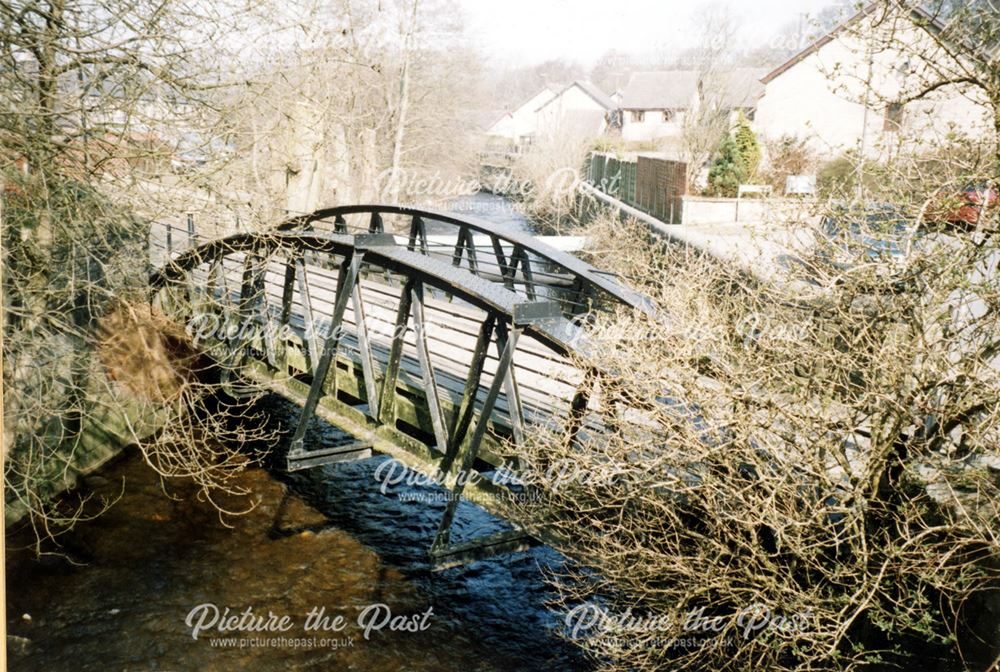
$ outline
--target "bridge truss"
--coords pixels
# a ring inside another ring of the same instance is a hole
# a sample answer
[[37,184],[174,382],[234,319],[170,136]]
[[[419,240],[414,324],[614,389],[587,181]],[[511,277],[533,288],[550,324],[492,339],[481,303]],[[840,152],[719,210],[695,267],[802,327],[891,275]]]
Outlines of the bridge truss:
[[[529,235],[455,214],[395,206],[359,205],[328,209],[291,219],[270,231],[237,234],[199,244],[189,228],[190,248],[175,254],[169,230],[151,232],[151,252],[159,251],[165,263],[150,278],[154,301],[177,320],[216,319],[242,328],[217,331],[209,340],[211,352],[223,365],[303,406],[286,458],[290,469],[368,457],[373,451],[388,454],[437,479],[452,491],[429,554],[437,570],[497,553],[519,550],[546,538],[543,530],[516,529],[462,543],[451,543],[452,522],[461,496],[503,518],[510,491],[487,478],[469,479],[470,473],[518,469],[518,450],[533,425],[556,429],[571,441],[583,433],[605,431],[588,416],[597,377],[577,364],[589,311],[617,305],[652,313],[649,302],[592,266]],[[354,436],[347,444],[316,448],[305,445],[306,427],[316,415]]]

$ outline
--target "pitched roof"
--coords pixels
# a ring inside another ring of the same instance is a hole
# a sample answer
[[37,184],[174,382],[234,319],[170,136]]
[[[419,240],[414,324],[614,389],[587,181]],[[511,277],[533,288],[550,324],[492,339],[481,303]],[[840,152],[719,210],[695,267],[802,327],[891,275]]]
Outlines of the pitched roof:
[[[549,86],[544,87],[514,107],[505,111],[498,116],[494,116],[490,117],[489,122],[485,124],[484,128],[491,128],[499,123],[507,117],[512,116],[530,103],[536,98],[544,94],[549,94],[545,102],[551,101],[557,94],[555,90]],[[536,109],[531,111],[538,111]]]
[[[871,2],[856,13],[839,24],[827,33],[817,39],[761,78],[761,83],[766,84],[835,39],[844,29],[861,19],[874,13],[883,4],[876,2]],[[919,6],[915,6],[910,9],[911,15],[926,22],[927,27],[937,30],[943,28],[940,20]]]
[[539,96],[548,93],[546,102],[557,96],[558,89],[547,85],[540,90],[533,94],[518,105],[509,111],[510,114],[518,111],[529,104],[533,100]]
[[636,72],[632,74],[624,90],[621,105],[621,109],[683,109],[688,107],[697,90],[699,76],[696,70],[674,70],[670,71],[652,71]]
[[573,83],[580,87],[586,93],[603,107],[607,110],[613,110],[618,107],[611,98],[590,81],[578,80]]
[[720,73],[720,80],[723,86],[723,92],[721,97],[723,105],[729,108],[754,107],[758,98],[764,94],[764,85],[761,81],[761,77],[768,71],[762,69],[752,68],[736,68],[732,70]]
[[574,87],[578,87],[586,94],[605,109],[609,111],[617,109],[618,106],[594,84],[588,81],[580,80],[576,80],[565,87],[549,100],[539,107],[536,111],[540,110],[561,96],[565,92]]

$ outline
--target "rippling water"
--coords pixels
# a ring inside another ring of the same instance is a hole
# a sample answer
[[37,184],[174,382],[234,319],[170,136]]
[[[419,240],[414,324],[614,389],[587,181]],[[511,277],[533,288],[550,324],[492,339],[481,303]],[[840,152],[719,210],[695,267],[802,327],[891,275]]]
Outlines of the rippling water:
[[[396,670],[524,670],[585,669],[584,660],[555,633],[561,620],[545,603],[554,597],[544,580],[545,570],[558,570],[562,557],[545,547],[432,574],[427,571],[426,555],[444,505],[402,501],[409,495],[432,492],[435,488],[395,485],[383,489],[373,473],[385,457],[322,467],[292,474],[252,467],[243,473],[238,483],[251,490],[257,506],[249,515],[227,518],[228,528],[190,482],[160,482],[135,452],[113,465],[85,481],[95,507],[102,497],[121,497],[107,513],[61,537],[68,558],[52,556],[37,562],[23,547],[30,537],[15,534],[8,555],[8,631],[12,636],[12,670],[223,670],[246,669]],[[283,635],[289,638],[311,636],[302,629],[306,613],[315,606],[346,617],[347,629],[336,636],[343,647],[332,651],[329,644],[213,647],[210,630],[194,641],[184,620],[192,608],[203,603],[266,614],[290,615],[296,627]],[[419,615],[433,608],[424,632],[373,631],[367,642],[354,622],[363,606],[384,602],[395,614]],[[499,529],[502,523],[464,501],[456,518],[456,537]],[[269,419],[288,436],[299,410],[281,399],[268,398]],[[315,425],[307,440],[312,447],[323,442],[330,429]],[[222,497],[222,505],[239,506],[241,501]],[[350,646],[339,640],[353,636]]]

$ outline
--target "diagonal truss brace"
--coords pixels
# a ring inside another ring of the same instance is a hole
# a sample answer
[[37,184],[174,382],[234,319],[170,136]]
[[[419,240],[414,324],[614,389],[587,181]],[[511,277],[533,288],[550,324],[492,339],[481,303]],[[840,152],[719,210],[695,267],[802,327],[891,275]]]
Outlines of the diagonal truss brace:
[[515,327],[510,331],[498,364],[496,373],[487,394],[470,440],[464,451],[453,489],[430,551],[432,558],[449,554],[451,528],[464,486],[476,459],[502,385],[510,370],[520,330]]
[[326,337],[323,349],[313,375],[313,380],[297,426],[289,447],[289,455],[304,453],[304,439],[307,427],[315,413],[316,408],[323,393],[327,376],[338,347],[343,330],[343,317],[348,301],[352,296],[359,273],[365,250],[354,249],[344,260],[340,268],[337,285],[337,294],[331,318],[330,330]]

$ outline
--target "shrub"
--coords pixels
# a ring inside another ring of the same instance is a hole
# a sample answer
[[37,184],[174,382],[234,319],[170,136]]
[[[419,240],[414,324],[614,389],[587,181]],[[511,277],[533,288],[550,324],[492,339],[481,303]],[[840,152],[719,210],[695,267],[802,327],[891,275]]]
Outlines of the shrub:
[[[586,231],[593,255],[605,268],[634,279],[667,317],[657,320],[628,312],[595,319],[580,366],[596,373],[580,422],[589,434],[580,439],[538,430],[520,455],[539,498],[525,498],[523,517],[572,542],[559,548],[586,568],[559,576],[569,636],[597,659],[605,670],[815,670],[922,669],[933,658],[937,669],[987,668],[997,658],[998,624],[985,602],[1000,580],[1000,483],[991,467],[1000,444],[996,336],[1000,331],[1000,313],[966,313],[956,305],[976,297],[997,297],[999,276],[971,272],[996,255],[999,239],[923,238],[922,248],[898,273],[867,258],[864,249],[816,294],[747,282],[738,270],[681,247],[652,244],[645,226],[608,217]],[[919,185],[900,184],[903,195]]]
[[815,156],[808,146],[806,140],[795,136],[786,135],[766,143],[767,157],[766,167],[761,171],[759,177],[761,181],[771,186],[775,193],[782,193],[786,185],[786,181],[789,176],[811,174],[815,169]]
[[850,193],[855,187],[858,166],[856,160],[852,160],[848,155],[844,155],[822,164],[817,172],[817,189],[822,197],[841,196]]
[[746,118],[741,111],[734,130],[724,138],[710,167],[708,178],[708,190],[711,195],[733,197],[737,196],[738,186],[749,181],[756,171],[760,158],[760,151],[757,139]]

